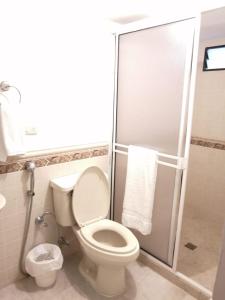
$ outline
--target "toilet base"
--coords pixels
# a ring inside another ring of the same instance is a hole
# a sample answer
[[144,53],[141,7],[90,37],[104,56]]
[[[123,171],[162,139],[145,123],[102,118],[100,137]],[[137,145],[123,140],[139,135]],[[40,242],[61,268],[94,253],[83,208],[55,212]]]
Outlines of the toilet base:
[[120,267],[110,266],[109,265],[105,266],[101,265],[97,266],[86,256],[84,256],[79,266],[79,270],[82,275],[91,285],[95,289],[97,293],[106,297],[113,297],[121,295],[125,290],[126,287],[125,282],[125,270],[124,266]]

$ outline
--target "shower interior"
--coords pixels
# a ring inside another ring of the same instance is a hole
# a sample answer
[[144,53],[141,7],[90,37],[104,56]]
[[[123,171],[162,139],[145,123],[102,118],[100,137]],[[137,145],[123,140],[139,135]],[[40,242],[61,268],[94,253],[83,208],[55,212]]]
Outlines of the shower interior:
[[190,278],[199,283],[208,289],[213,290],[219,258],[221,245],[222,231],[223,224],[210,221],[206,218],[201,218],[198,216],[193,216],[191,210],[186,209],[183,222],[181,243],[180,247],[180,253],[178,263],[178,270]]
[[225,133],[224,118],[225,110],[224,101],[225,93],[224,89],[225,77],[225,70],[206,72],[202,71],[205,47],[220,45],[225,45],[225,32],[224,28],[225,12],[224,7],[204,14],[203,13],[200,35],[197,78],[193,119],[192,136],[192,144],[190,149],[189,168],[187,182],[187,186],[181,236],[180,249],[178,263],[178,271],[199,283],[211,291],[214,285],[220,252],[222,235],[224,223],[225,207],[225,191],[224,187],[225,169],[225,144],[224,139]]

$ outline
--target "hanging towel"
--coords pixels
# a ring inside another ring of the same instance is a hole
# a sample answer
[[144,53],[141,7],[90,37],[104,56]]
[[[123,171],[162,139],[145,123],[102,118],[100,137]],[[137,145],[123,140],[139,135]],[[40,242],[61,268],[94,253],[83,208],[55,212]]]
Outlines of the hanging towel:
[[8,156],[15,156],[24,154],[25,152],[23,137],[22,123],[20,109],[20,103],[12,103],[0,95],[0,161],[5,162]]
[[157,166],[158,152],[153,150],[131,145],[128,149],[128,160],[126,180],[124,200],[123,205],[122,222],[125,226],[133,228],[139,231],[144,235],[147,235],[151,233],[152,225],[152,215],[154,200],[155,189],[157,172]]

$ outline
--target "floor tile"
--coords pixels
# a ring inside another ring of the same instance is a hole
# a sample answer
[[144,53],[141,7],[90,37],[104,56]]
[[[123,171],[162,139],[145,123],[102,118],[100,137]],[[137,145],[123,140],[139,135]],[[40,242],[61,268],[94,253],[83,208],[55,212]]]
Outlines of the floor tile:
[[[46,289],[42,289],[36,286],[33,278],[29,277],[12,284],[0,290],[0,299],[3,300],[69,300],[105,300],[109,298],[98,295],[88,283],[82,277],[78,270],[78,266],[80,259],[80,255],[74,255],[67,258],[64,263],[63,269],[58,272],[57,281],[53,287]],[[110,298],[112,300],[193,300],[195,299],[181,289],[170,282],[140,262],[134,262],[127,267],[126,276],[126,280],[127,288],[125,293],[118,297]]]

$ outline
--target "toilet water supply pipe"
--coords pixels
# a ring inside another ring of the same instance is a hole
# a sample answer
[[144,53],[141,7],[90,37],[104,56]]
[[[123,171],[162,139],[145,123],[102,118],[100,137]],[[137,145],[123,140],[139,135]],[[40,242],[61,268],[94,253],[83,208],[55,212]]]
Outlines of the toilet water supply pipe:
[[[25,165],[25,170],[27,170],[30,174],[30,187],[28,191],[27,190],[28,202],[28,206],[26,214],[25,224],[23,237],[21,250],[20,259],[20,264],[19,262],[21,272],[25,275],[27,275],[27,273],[24,267],[24,260],[25,252],[28,236],[29,229],[30,225],[32,209],[33,205],[33,198],[35,194],[34,190],[35,182],[34,171],[36,167],[34,162],[32,161],[28,161]],[[59,238],[58,242],[61,246],[65,245],[69,246],[70,243],[75,237],[68,241],[62,236],[60,236],[59,229],[58,230],[58,234]],[[44,216],[48,214],[52,214],[53,216],[55,215],[50,212],[44,212],[42,216],[38,216],[43,218],[43,220],[41,223],[44,222]],[[38,218],[37,217],[35,221],[35,225],[40,224],[36,221]]]
[[30,161],[25,164],[25,168],[30,174],[30,188],[27,192],[28,200],[28,207],[26,215],[24,231],[23,237],[22,244],[20,259],[20,266],[21,272],[25,275],[27,275],[27,273],[24,268],[24,258],[25,250],[27,242],[28,234],[30,225],[31,215],[33,203],[33,198],[35,194],[34,191],[35,182],[34,173],[35,167],[36,167],[34,162]]

